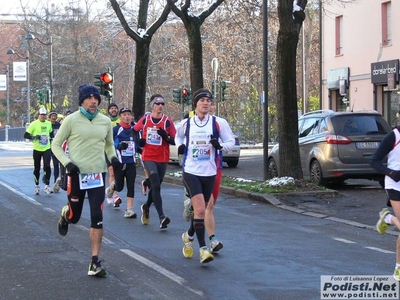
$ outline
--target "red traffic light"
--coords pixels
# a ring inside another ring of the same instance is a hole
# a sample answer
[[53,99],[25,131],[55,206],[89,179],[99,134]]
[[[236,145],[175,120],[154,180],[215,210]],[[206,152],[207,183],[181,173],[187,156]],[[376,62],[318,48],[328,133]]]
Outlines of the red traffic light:
[[109,73],[104,73],[100,75],[100,80],[107,84],[109,84],[113,82],[113,76]]
[[182,88],[181,93],[183,98],[187,98],[188,94],[188,92],[187,88]]

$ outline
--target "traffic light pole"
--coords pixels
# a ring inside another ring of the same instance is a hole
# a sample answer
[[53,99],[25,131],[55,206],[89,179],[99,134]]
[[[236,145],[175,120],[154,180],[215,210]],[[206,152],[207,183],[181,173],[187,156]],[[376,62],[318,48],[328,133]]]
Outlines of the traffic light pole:
[[213,58],[211,63],[212,67],[212,69],[214,72],[214,96],[213,94],[216,104],[216,114],[218,117],[219,113],[219,107],[217,94],[218,94],[217,90],[218,84],[218,60],[217,58]]

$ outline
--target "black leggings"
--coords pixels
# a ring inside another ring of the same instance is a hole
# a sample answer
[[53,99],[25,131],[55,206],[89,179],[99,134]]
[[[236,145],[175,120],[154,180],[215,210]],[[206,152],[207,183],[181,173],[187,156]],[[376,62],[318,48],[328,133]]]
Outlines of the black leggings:
[[118,192],[122,191],[124,187],[124,181],[126,178],[127,192],[127,197],[129,197],[134,198],[135,192],[136,167],[136,163],[126,163],[128,164],[123,164],[126,166],[124,170],[120,169],[118,170],[114,170],[115,182],[115,190]]
[[59,161],[56,156],[52,153],[51,152],[51,156],[53,163],[53,169],[54,177],[54,181],[55,183],[58,177],[59,177],[60,171],[60,165]]
[[[85,190],[81,190],[79,183],[79,175],[75,175],[73,176],[67,176],[67,189],[68,201],[69,209],[67,217],[68,221],[74,224],[78,222],[81,216],[85,196],[87,191],[89,201],[91,222],[91,228],[95,228],[99,229],[103,228],[103,206],[105,190],[104,186]],[[105,173],[102,173],[103,178],[103,182],[105,182]]]
[[162,163],[151,161],[145,161],[143,162],[151,183],[151,188],[149,191],[147,200],[146,205],[149,209],[153,202],[158,214],[160,218],[164,216],[162,204],[161,189],[161,184],[166,173],[167,163]]
[[48,150],[42,151],[33,150],[34,170],[33,172],[35,184],[39,185],[41,158],[43,157],[43,166],[45,177],[45,184],[48,185],[50,181],[51,173],[50,160],[51,162],[51,151],[49,148]]

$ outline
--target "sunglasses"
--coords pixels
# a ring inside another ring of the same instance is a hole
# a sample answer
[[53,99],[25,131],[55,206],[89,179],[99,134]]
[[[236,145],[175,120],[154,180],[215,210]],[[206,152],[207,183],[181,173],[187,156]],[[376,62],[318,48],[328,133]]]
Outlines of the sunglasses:
[[163,106],[166,104],[162,102],[156,102],[153,104],[157,105],[161,105]]

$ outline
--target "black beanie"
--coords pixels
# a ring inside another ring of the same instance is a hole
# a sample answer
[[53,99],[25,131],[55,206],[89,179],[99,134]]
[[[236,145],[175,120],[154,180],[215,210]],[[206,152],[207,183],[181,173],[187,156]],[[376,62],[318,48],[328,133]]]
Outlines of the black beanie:
[[110,104],[109,105],[107,111],[109,111],[111,107],[116,107],[118,111],[118,107],[116,103],[112,103]]
[[193,93],[193,106],[195,109],[200,98],[205,97],[209,98],[212,102],[213,101],[213,97],[211,92],[207,89],[203,88],[201,88],[197,90]]
[[79,107],[85,99],[89,97],[93,96],[98,100],[98,104],[102,103],[101,102],[101,97],[98,89],[94,86],[86,84],[82,84],[84,85],[79,86],[78,90],[79,94]]

